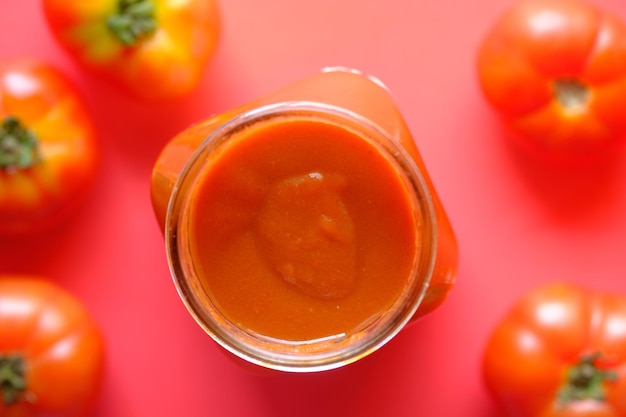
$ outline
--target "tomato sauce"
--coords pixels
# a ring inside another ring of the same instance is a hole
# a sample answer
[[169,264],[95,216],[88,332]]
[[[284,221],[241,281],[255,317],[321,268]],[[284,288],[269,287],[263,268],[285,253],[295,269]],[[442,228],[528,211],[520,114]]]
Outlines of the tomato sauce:
[[458,251],[455,235],[409,130],[388,90],[376,79],[351,70],[334,68],[307,77],[221,114],[214,115],[180,132],[167,144],[156,161],[151,180],[151,195],[156,218],[165,236],[169,264],[180,295],[193,317],[218,344],[245,361],[273,369],[293,371],[326,370],[352,362],[378,349],[408,323],[433,311],[445,300],[456,279]]
[[414,214],[415,206],[397,170],[377,148],[360,134],[345,127],[313,117],[289,116],[260,122],[237,134],[210,159],[194,192],[190,212],[190,247],[200,281],[220,310],[230,321],[251,332],[282,340],[309,340],[350,333],[387,309],[398,297],[407,283],[415,263],[419,234]]

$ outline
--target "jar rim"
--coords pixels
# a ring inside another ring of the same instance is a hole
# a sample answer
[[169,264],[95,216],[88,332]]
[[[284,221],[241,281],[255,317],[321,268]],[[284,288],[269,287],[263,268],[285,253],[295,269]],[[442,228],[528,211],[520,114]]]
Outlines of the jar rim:
[[[176,182],[168,205],[165,226],[165,244],[170,271],[177,291],[184,304],[197,323],[216,342],[229,352],[246,361],[270,369],[292,372],[310,372],[334,369],[353,362],[377,350],[397,334],[412,318],[422,301],[432,277],[437,246],[437,225],[432,195],[424,176],[415,162],[396,138],[365,117],[341,107],[313,101],[283,101],[262,106],[238,114],[219,126],[202,141],[182,170]],[[354,334],[331,336],[327,338],[297,342],[271,339],[240,328],[226,319],[219,311],[202,288],[185,257],[186,241],[186,219],[184,215],[190,188],[202,167],[207,155],[242,129],[275,117],[303,117],[303,115],[332,120],[339,126],[348,126],[360,130],[359,136],[367,135],[385,153],[409,181],[407,188],[414,191],[415,215],[420,217],[420,239],[427,235],[428,241],[416,246],[416,263],[408,283],[390,309],[391,313],[385,313]]]

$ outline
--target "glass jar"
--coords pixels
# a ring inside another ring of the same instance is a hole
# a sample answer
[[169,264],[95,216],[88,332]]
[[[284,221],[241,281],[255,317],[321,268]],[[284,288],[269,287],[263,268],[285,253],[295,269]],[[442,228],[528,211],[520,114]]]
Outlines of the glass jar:
[[154,166],[151,191],[155,212],[165,236],[167,257],[179,295],[196,321],[219,345],[245,362],[280,371],[311,372],[336,368],[353,362],[379,349],[409,323],[436,308],[444,300],[455,280],[458,254],[455,237],[409,131],[387,89],[376,79],[353,70],[333,68],[291,84],[265,97],[199,123],[180,133],[167,144]]

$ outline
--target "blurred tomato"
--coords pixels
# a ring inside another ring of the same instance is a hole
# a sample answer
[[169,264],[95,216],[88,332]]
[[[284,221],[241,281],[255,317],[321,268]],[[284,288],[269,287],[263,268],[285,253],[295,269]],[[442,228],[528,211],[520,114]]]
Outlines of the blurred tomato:
[[215,0],[192,0],[180,1],[158,0],[91,0],[87,1],[43,0],[45,16],[53,34],[60,44],[84,67],[91,69],[135,96],[146,99],[169,99],[189,93],[199,84],[205,66],[215,50],[220,29],[220,22]]
[[95,178],[99,153],[95,142],[92,122],[74,88],[59,72],[49,65],[32,60],[13,60],[0,63],[0,234],[19,234],[39,231],[57,224],[72,213],[92,184]]
[[520,143],[537,154],[565,161],[582,161],[595,159],[598,155],[612,152],[615,145],[622,142],[626,131],[626,26],[615,16],[580,0],[522,0],[512,6],[495,24],[482,43],[478,55],[478,70],[481,86],[488,101],[519,134]]
[[76,298],[57,286],[43,279],[30,277],[5,276],[0,278],[0,417],[29,417],[33,416],[77,417],[88,416],[100,391],[103,369],[104,347],[99,329]]
[[489,339],[484,353],[483,370],[487,388],[507,416],[534,417],[626,417],[626,297],[621,295],[594,293],[570,284],[552,284],[540,287],[523,296],[502,319]]

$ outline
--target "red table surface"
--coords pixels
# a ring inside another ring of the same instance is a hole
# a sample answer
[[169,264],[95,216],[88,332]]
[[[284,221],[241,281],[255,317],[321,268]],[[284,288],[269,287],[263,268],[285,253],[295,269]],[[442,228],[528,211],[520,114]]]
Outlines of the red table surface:
[[[476,80],[475,53],[482,36],[511,0],[433,1],[375,0],[260,1],[230,0],[221,2],[223,29],[219,47],[197,91],[188,97],[171,103],[149,104],[134,101],[80,71],[49,35],[38,0],[1,0],[0,5],[0,57],[36,56],[62,69],[80,89],[94,117],[103,157],[99,178],[86,204],[70,222],[47,234],[24,240],[0,240],[0,273],[36,273],[57,282],[81,299],[101,326],[106,339],[107,357],[104,387],[93,417],[184,416],[429,416],[433,417],[496,416],[496,411],[481,381],[480,362],[486,338],[499,318],[523,292],[543,282],[566,280],[599,289],[626,293],[626,169],[626,153],[608,167],[572,173],[549,169],[531,162],[505,141],[500,123],[482,97]],[[311,375],[284,375],[268,378],[251,375],[231,362],[198,327],[181,304],[169,274],[162,238],[154,218],[149,198],[149,179],[153,163],[162,146],[176,133],[193,122],[223,111],[332,64],[354,67],[380,77],[391,90],[412,131],[457,234],[461,257],[457,284],[445,304],[371,356],[344,369]],[[596,0],[626,20],[626,3],[621,0]]]

